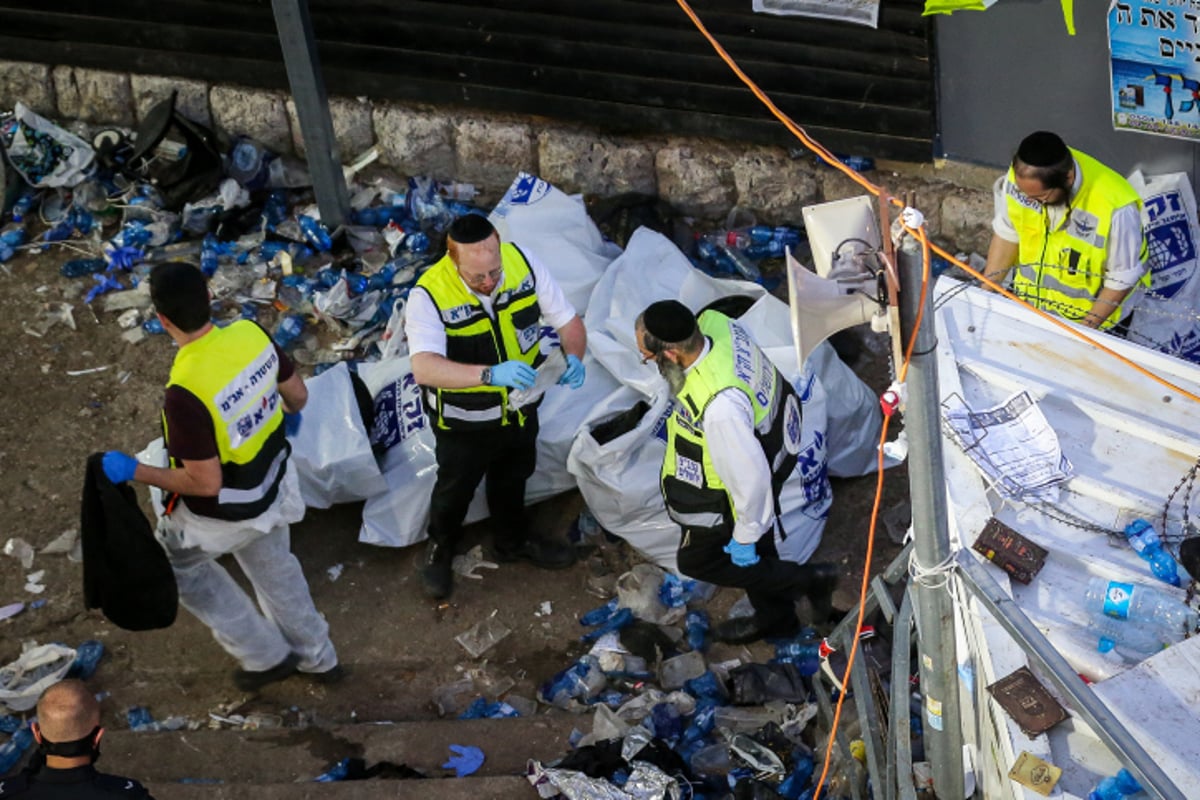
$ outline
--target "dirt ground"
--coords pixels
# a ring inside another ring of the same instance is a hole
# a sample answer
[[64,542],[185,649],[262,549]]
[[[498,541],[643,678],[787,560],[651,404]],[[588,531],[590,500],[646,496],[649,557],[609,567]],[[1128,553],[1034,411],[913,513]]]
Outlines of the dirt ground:
[[[142,704],[159,720],[175,715],[206,723],[209,711],[278,714],[285,723],[421,719],[436,716],[435,689],[471,674],[484,689],[501,690],[511,681],[513,694],[532,699],[537,685],[581,654],[579,615],[611,597],[606,591],[634,557],[624,544],[608,544],[563,572],[542,572],[524,565],[506,565],[477,581],[459,580],[449,604],[424,599],[413,567],[421,546],[392,550],[357,543],[361,505],[312,512],[292,530],[293,547],[305,569],[317,607],[326,615],[349,680],[329,688],[295,677],[248,699],[235,690],[229,676],[234,665],[199,623],[181,609],[176,624],[165,631],[125,633],[83,606],[81,566],[62,555],[38,555],[31,571],[12,558],[0,555],[0,607],[16,601],[46,601],[0,624],[0,665],[16,658],[25,642],[61,642],[73,647],[90,638],[102,641],[108,651],[90,684],[108,694],[103,704],[106,725],[124,729],[126,709]],[[121,340],[115,313],[90,313],[81,298],[91,279],[60,277],[60,263],[76,256],[57,248],[43,255],[19,255],[0,272],[0,337],[4,379],[0,394],[0,542],[16,536],[40,549],[68,528],[77,528],[85,459],[89,453],[116,448],[135,453],[158,434],[162,388],[175,348],[166,336],[153,336],[135,346]],[[845,608],[857,597],[875,476],[834,481],[834,503],[822,545],[813,560],[839,562],[845,575],[835,601]],[[513,631],[482,660],[474,662],[453,638],[493,612]],[[584,505],[576,491],[537,506],[536,526],[563,536]],[[76,330],[57,324],[38,337],[26,332],[47,301],[72,303]],[[888,473],[883,508],[893,508],[907,496],[906,475],[901,467]],[[886,364],[866,350],[857,368],[877,390],[886,386]],[[872,573],[883,568],[898,551],[880,525]],[[25,591],[26,573],[45,569],[42,594]],[[712,609],[719,616],[737,597],[727,589],[714,597]],[[487,539],[487,522],[472,526],[470,543]],[[747,656],[741,649],[716,647],[710,657]],[[751,647],[751,657],[769,657],[768,646]],[[335,581],[326,570],[340,564],[345,568]],[[551,614],[539,614],[543,601],[550,601]]]

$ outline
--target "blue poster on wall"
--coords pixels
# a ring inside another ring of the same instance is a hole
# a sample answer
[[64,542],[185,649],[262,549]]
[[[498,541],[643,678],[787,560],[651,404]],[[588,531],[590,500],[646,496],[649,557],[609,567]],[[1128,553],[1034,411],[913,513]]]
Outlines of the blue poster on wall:
[[1108,15],[1109,46],[1111,58],[1111,85],[1114,128],[1194,140],[1200,139],[1200,11],[1191,0],[1113,0]]

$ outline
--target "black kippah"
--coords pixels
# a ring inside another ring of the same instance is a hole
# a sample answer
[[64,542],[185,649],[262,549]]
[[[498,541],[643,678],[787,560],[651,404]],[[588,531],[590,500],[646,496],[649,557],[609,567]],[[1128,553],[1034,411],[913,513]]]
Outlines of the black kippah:
[[1038,131],[1029,135],[1021,142],[1016,155],[1021,162],[1032,167],[1053,167],[1061,165],[1070,157],[1070,151],[1062,139],[1056,134],[1046,131]]
[[683,304],[676,300],[662,300],[654,303],[647,307],[643,315],[643,323],[646,331],[661,341],[667,343],[678,343],[687,340],[696,329],[696,319],[693,313]]
[[483,241],[497,232],[485,216],[473,213],[469,213],[455,219],[449,227],[447,234],[448,238],[458,244],[472,244]]

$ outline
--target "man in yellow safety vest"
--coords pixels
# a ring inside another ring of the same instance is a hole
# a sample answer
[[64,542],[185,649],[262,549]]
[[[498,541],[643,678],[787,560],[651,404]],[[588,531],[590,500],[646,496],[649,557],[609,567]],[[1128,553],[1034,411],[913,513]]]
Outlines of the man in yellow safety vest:
[[1147,246],[1141,224],[1141,200],[1136,192],[1124,178],[1095,159],[1068,146],[1054,133],[1039,130],[1022,140],[1006,175],[995,183],[995,215],[985,271],[990,279],[1001,284],[1015,265],[1011,291],[1033,306],[1091,327],[1125,335],[1136,303],[1149,284]]

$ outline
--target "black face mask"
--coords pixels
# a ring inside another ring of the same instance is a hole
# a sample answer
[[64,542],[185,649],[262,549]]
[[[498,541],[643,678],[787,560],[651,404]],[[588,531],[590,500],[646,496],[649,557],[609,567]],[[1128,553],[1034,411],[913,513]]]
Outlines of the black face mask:
[[67,742],[50,742],[43,738],[39,745],[39,750],[43,756],[54,756],[68,758],[74,758],[82,756],[90,756],[92,763],[99,759],[100,753],[99,745],[95,741],[101,730],[101,726],[96,726],[90,733],[79,739]]

